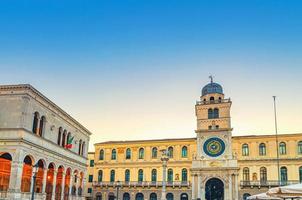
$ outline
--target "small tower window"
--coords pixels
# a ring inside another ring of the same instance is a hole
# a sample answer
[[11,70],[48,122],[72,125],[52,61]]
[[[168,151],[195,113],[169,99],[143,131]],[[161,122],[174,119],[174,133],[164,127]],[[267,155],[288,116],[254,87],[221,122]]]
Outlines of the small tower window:
[[213,118],[219,118],[219,109],[217,108],[214,109]]
[[213,102],[215,100],[214,97],[210,97],[210,101]]
[[209,108],[211,109],[208,109],[208,119],[212,119],[213,117],[213,109]]

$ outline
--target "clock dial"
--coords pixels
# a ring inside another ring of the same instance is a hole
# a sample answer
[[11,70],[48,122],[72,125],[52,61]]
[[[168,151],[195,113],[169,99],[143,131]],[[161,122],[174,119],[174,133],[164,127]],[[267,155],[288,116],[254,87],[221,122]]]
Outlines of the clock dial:
[[217,137],[213,137],[206,140],[203,146],[203,149],[206,154],[211,157],[217,157],[224,153],[225,149],[225,144],[223,140]]

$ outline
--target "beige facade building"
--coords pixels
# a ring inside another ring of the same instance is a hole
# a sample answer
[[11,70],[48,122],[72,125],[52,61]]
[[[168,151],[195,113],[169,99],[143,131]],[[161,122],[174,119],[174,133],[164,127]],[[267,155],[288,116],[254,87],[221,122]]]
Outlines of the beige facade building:
[[[196,138],[149,140],[123,141],[110,141],[95,144],[95,151],[89,154],[89,167],[87,175],[88,184],[86,189],[87,199],[112,200],[118,195],[118,199],[129,200],[155,200],[159,199],[176,200],[199,199],[203,200],[218,199],[232,200],[245,199],[247,196],[265,191],[270,187],[301,182],[302,178],[302,134],[280,134],[278,138],[279,160],[280,172],[278,177],[276,139],[275,135],[241,136],[232,136],[231,116],[230,112],[231,106],[231,99],[225,98],[221,85],[211,82],[203,88],[201,96],[195,107],[197,120]],[[162,199],[163,177],[163,168],[161,158],[161,150],[167,150],[169,158],[166,175],[167,191]]]
[[87,152],[89,140],[91,133],[84,127],[69,115],[30,85],[9,85],[5,86],[0,86],[0,199],[12,199],[17,200],[30,199],[33,190],[35,199],[59,200],[76,199],[84,199],[83,188],[85,188],[86,174]]

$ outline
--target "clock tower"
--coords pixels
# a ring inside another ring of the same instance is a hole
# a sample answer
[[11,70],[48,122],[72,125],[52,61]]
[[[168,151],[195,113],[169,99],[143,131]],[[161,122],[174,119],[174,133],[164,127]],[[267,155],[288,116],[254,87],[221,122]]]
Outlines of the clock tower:
[[238,170],[237,161],[232,152],[232,134],[230,110],[232,103],[230,99],[225,98],[222,86],[214,82],[212,76],[210,76],[211,82],[203,87],[200,99],[195,106],[195,112],[197,119],[197,130],[195,131],[197,135],[197,154],[193,160],[191,172],[192,176],[192,199],[210,200],[214,199],[221,200],[238,200]]

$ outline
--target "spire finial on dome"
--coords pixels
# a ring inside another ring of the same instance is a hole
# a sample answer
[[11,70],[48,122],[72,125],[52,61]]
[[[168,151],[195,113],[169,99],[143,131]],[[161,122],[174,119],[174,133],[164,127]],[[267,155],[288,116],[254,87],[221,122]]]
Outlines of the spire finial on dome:
[[213,76],[211,74],[209,77],[211,81],[212,84],[213,82]]

